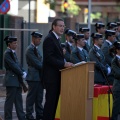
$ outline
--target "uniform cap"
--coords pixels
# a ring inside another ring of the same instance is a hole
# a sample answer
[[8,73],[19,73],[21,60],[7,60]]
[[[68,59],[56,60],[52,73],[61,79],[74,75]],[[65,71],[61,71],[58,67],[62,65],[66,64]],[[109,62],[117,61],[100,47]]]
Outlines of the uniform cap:
[[103,38],[103,35],[98,33],[92,33],[91,36],[93,38]]
[[78,39],[84,38],[84,34],[76,34],[73,38],[76,40],[80,40]]
[[37,32],[33,32],[30,34],[34,37],[38,38],[42,38],[43,35],[41,33]]
[[100,22],[97,22],[95,25],[96,28],[100,28],[105,27],[105,24]]
[[4,39],[4,41],[8,42],[7,43],[15,41],[17,41],[17,37],[11,36],[6,36]]
[[79,28],[79,32],[88,32],[89,30],[89,28],[85,27],[81,28],[83,27]]
[[110,28],[114,28],[117,27],[117,24],[112,22],[110,22],[106,25]]
[[73,36],[77,33],[75,31],[71,30],[69,29],[70,28],[66,29],[64,33],[69,36]]
[[117,26],[120,26],[120,22],[116,22]]
[[116,42],[118,41],[114,42],[113,44],[116,49],[120,49],[120,42]]
[[111,30],[106,30],[105,33],[105,35],[110,36],[115,35],[117,33],[115,31]]

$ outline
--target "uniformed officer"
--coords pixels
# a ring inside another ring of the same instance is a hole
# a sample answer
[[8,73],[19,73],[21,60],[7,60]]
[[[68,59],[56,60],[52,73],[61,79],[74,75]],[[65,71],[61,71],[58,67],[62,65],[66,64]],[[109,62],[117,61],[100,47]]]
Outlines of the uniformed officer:
[[70,56],[72,51],[74,47],[72,44],[74,43],[74,41],[73,36],[77,33],[75,31],[68,29],[66,29],[65,34],[66,41],[65,44],[66,54],[65,52],[64,56],[67,62],[70,62]]
[[108,22],[108,25],[107,23],[108,30],[112,30],[116,31],[117,29],[117,24],[113,22]]
[[84,34],[85,42],[84,50],[85,49],[89,54],[90,46],[88,43],[88,42],[90,35],[89,28],[84,27],[79,29],[80,34]]
[[95,68],[94,73],[95,71],[94,78],[94,83],[97,84],[105,85],[107,82],[105,78],[106,78],[106,76],[110,74],[111,70],[111,69],[107,63],[105,62],[105,58],[103,53],[101,49],[100,49],[103,43],[103,38],[102,34],[96,33],[92,33],[91,38],[92,36],[93,40],[94,46],[91,48],[89,53],[90,61],[95,61]]
[[[115,31],[115,37],[117,37],[117,33],[118,29],[117,24],[118,23],[110,22],[106,25],[108,26],[108,30],[111,30]],[[115,41],[117,41],[117,38],[115,38]]]
[[119,43],[120,41],[120,22],[116,22],[117,24],[117,34],[116,38]]
[[[108,64],[111,68],[111,64],[113,57],[114,59],[114,53],[111,48],[113,47],[113,43],[115,42],[116,35],[115,37],[116,32],[112,30],[106,30],[105,35],[106,40],[104,42],[101,48],[102,52],[103,51],[105,58],[106,63],[108,63]],[[112,71],[108,77],[109,81],[109,85],[110,83],[112,86],[114,79],[114,77]]]
[[85,62],[89,61],[89,57],[87,51],[83,48],[85,45],[85,41],[84,34],[77,34],[75,38],[74,37],[76,44],[76,46],[73,50],[71,56],[71,62],[75,64],[79,62],[85,61]]
[[95,25],[96,32],[103,35],[105,32],[105,24],[101,22],[97,22]]
[[30,35],[32,35],[32,40],[31,44],[27,47],[26,52],[26,59],[28,67],[28,73],[26,78],[28,85],[28,93],[26,99],[26,118],[29,120],[34,120],[34,116],[32,114],[34,110],[33,108],[35,104],[35,106],[36,120],[39,120],[43,118],[43,108],[42,104],[43,98],[43,86],[41,81],[42,69],[42,58],[38,49],[37,48],[37,47],[40,43],[41,42],[42,34],[38,32],[34,32]]
[[114,58],[115,59],[113,59],[111,64],[114,75],[114,79],[113,88],[112,87],[114,97],[113,101],[113,105],[112,114],[111,120],[118,120],[118,115],[120,111],[120,43],[119,42],[115,42],[114,44],[115,48],[115,54],[116,54]]
[[21,83],[23,82],[23,78],[27,77],[26,76],[26,73],[21,67],[19,63],[16,55],[15,50],[17,46],[17,37],[11,36],[6,36],[4,40],[6,42],[7,48],[5,52],[4,53],[4,65],[6,70],[5,79],[4,77],[5,82],[4,80],[4,84],[6,87],[6,98],[4,106],[4,120],[12,120],[12,114],[13,104],[15,104],[16,112],[19,120],[25,120],[25,113],[23,111],[23,105],[22,94],[22,90]]
[[110,65],[108,66],[111,66],[111,62],[114,56],[112,53],[111,51],[110,53],[110,48],[113,47],[113,43],[115,42],[115,36],[116,32],[112,30],[106,30],[105,35],[106,40],[104,42],[101,48],[103,52],[105,57],[105,61]]

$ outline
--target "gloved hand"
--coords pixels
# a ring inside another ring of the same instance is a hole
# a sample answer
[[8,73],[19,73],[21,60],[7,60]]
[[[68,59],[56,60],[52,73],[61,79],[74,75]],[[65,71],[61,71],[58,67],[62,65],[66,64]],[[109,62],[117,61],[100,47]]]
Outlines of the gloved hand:
[[27,73],[25,72],[23,72],[22,78],[25,79],[27,75]]
[[108,70],[107,76],[108,75],[111,73],[111,68],[110,67],[107,68]]

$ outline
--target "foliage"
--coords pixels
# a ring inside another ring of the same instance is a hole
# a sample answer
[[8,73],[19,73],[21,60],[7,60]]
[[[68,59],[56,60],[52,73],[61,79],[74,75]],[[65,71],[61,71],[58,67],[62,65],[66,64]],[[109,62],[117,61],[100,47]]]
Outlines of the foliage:
[[95,13],[96,14],[92,13],[91,14],[91,18],[94,19],[100,19],[101,15],[101,13],[99,12]]
[[[76,3],[74,0],[67,0],[68,2],[67,14],[74,15],[78,15],[80,10],[80,8]],[[61,9],[63,13],[64,11],[64,7],[63,3],[64,5],[64,0],[62,0],[62,2]]]
[[49,3],[50,5],[50,9],[55,10],[56,0],[45,0],[45,4]]

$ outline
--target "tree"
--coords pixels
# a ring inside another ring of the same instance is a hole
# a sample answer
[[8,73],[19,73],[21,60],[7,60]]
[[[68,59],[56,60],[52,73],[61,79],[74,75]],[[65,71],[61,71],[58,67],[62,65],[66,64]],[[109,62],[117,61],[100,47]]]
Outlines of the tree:
[[55,10],[56,0],[45,0],[45,4],[49,3],[50,5],[50,9]]
[[[67,0],[68,6],[67,10],[67,14],[72,15],[78,15],[80,10],[80,7],[78,6],[74,0]],[[64,0],[62,0],[62,3],[61,8],[62,12],[66,12],[64,10]]]

